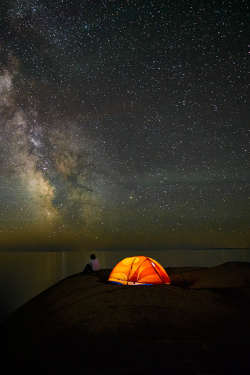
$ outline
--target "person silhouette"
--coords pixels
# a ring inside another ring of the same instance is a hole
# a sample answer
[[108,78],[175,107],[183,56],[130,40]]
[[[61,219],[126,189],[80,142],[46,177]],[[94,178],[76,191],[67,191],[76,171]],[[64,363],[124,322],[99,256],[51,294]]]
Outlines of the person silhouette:
[[99,270],[99,261],[96,257],[95,254],[91,254],[90,257],[90,262],[87,263],[83,271],[83,273],[96,272],[100,271]]

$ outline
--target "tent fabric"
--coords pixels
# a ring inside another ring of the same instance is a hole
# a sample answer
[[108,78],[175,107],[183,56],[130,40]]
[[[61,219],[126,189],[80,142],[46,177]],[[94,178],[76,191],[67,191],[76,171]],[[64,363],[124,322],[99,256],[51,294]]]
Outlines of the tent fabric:
[[126,285],[149,285],[166,284],[170,284],[170,279],[165,270],[158,262],[151,258],[143,256],[134,256],[126,258],[121,261],[115,266],[110,274],[108,281],[115,283]]

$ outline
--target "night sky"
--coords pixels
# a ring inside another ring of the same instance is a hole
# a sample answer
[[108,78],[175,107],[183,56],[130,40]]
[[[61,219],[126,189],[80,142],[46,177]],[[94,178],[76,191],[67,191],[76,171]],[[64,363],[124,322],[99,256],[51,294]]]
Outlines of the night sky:
[[248,1],[186,0],[161,1],[135,0],[118,1],[114,0],[88,1],[11,0],[1,2],[0,11],[0,250],[58,250],[142,248],[148,249],[250,247],[250,101],[250,6]]

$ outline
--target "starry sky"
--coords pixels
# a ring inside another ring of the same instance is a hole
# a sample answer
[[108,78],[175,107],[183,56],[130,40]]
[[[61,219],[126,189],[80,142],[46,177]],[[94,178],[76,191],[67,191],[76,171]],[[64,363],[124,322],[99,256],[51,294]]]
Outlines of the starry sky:
[[0,8],[0,250],[61,250],[143,248],[147,249],[190,248],[229,248],[250,247],[250,146],[250,85],[250,5],[248,1],[191,0],[121,0],[73,0],[3,0]]

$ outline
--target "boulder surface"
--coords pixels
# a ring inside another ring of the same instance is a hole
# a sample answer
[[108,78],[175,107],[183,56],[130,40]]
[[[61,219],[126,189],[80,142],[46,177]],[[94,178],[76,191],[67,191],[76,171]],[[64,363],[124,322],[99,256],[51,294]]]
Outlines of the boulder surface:
[[250,333],[250,263],[232,262],[209,268],[170,268],[166,270],[171,279],[171,285],[143,286],[126,286],[108,283],[107,279],[111,270],[102,270],[97,274],[75,274],[61,281],[43,292],[22,306],[11,315],[1,327],[1,362],[4,375],[17,374],[35,375],[46,374],[83,374],[92,375],[112,374],[127,375],[133,373],[144,375],[160,373],[167,374],[172,370],[176,374],[223,374],[240,373],[249,363]]

